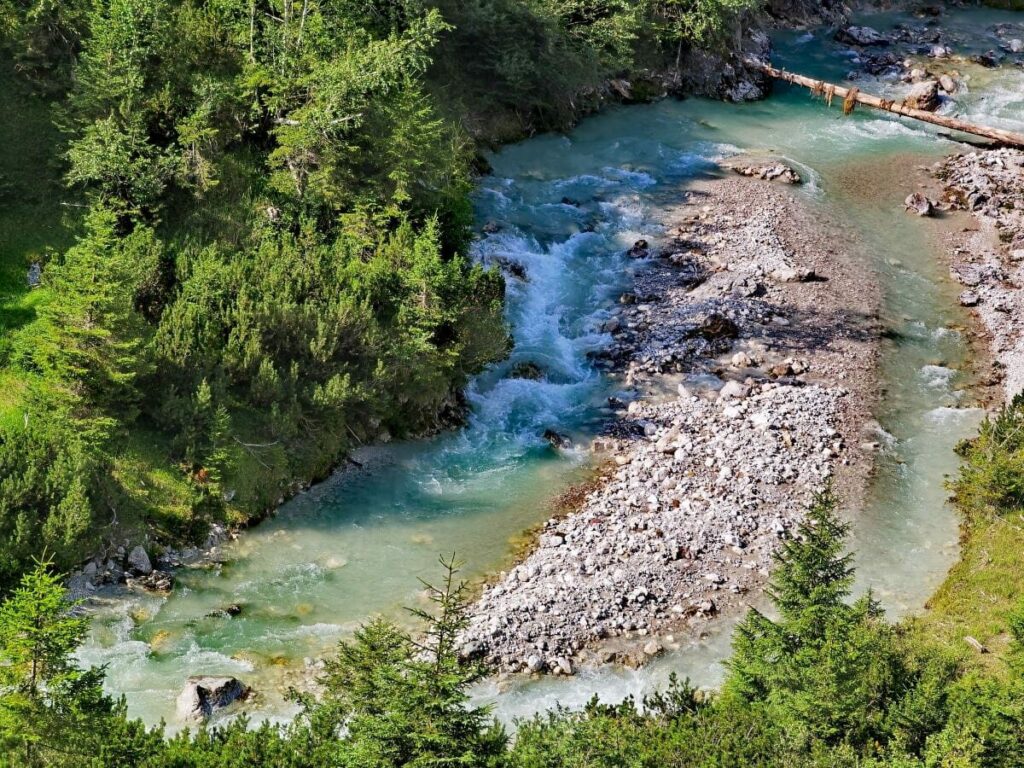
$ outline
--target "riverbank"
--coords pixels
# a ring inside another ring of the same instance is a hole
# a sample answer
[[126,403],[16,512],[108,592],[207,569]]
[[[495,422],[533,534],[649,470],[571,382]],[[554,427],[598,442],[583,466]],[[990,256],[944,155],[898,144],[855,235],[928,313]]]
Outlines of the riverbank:
[[1003,658],[1010,642],[1006,619],[1024,600],[1024,550],[1018,512],[1002,486],[1014,476],[999,470],[1015,459],[1016,445],[1004,432],[1020,419],[1019,409],[1010,404],[1024,388],[1024,209],[1024,152],[1003,149],[951,155],[933,169],[943,207],[967,212],[969,223],[947,237],[951,275],[962,287],[958,302],[971,309],[980,324],[980,340],[988,359],[987,383],[995,390],[995,401],[1009,406],[1009,416],[990,435],[984,428],[982,440],[959,448],[967,468],[951,487],[961,515],[961,556],[928,604],[928,611],[909,625],[921,637],[940,642],[965,657],[967,663],[999,677],[1007,673]]
[[963,154],[950,157],[936,169],[936,175],[944,184],[943,202],[952,209],[970,212],[973,223],[952,239],[950,273],[964,288],[959,298],[961,305],[971,308],[985,329],[992,360],[992,378],[1001,385],[1004,398],[1009,401],[1024,388],[1024,241],[1024,150],[1001,149]]
[[710,620],[743,610],[767,579],[773,554],[812,496],[831,483],[855,507],[870,468],[872,441],[862,435],[875,401],[879,292],[875,279],[850,256],[849,237],[779,183],[731,175],[690,184],[664,212],[665,238],[645,249],[639,242],[633,251],[651,261],[606,327],[615,340],[605,353],[609,365],[637,397],[593,447],[610,465],[599,486],[588,493],[579,509],[545,524],[537,549],[485,591],[474,607],[466,648],[502,670],[567,674],[580,666],[616,660],[634,664],[674,646],[677,634],[699,634]]

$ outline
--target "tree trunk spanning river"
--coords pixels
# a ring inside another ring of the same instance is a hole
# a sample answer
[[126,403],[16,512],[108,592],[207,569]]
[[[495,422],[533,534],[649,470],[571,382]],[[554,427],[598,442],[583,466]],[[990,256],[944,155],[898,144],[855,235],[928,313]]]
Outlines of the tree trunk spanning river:
[[[613,417],[607,398],[630,399],[624,381],[606,376],[589,356],[612,341],[601,329],[647,264],[625,254],[639,238],[657,242],[688,184],[717,175],[717,164],[742,153],[769,155],[794,167],[807,183],[791,189],[799,204],[841,223],[852,241],[841,252],[862,254],[856,267],[878,278],[882,293],[880,387],[874,434],[863,439],[877,450],[874,476],[854,522],[859,577],[895,616],[919,609],[957,555],[957,521],[945,502],[943,476],[957,467],[953,447],[978,422],[965,331],[970,318],[958,307],[938,235],[942,224],[905,215],[902,205],[918,170],[961,148],[924,128],[877,114],[840,115],[809,99],[802,89],[780,89],[769,101],[740,105],[693,100],[614,109],[587,120],[568,136],[542,136],[506,148],[492,156],[493,174],[481,180],[476,197],[479,257],[510,268],[507,314],[516,342],[511,359],[478,377],[467,392],[472,409],[466,428],[429,441],[368,449],[364,469],[345,473],[285,505],[275,519],[223,546],[210,567],[182,570],[171,597],[110,593],[96,599],[93,633],[80,655],[87,663],[107,665],[109,688],[128,698],[129,712],[150,722],[173,717],[175,699],[188,675],[237,675],[258,692],[249,709],[257,717],[288,717],[283,691],[314,677],[318,660],[370,614],[402,617],[402,607],[419,604],[418,579],[435,577],[438,553],[456,551],[474,577],[508,566],[523,531],[551,517],[551,499],[587,476],[590,442]],[[607,667],[566,678],[515,680],[482,688],[504,717],[525,714],[556,703],[580,704],[596,691],[609,700],[660,685],[673,670],[701,685],[715,684],[728,646],[728,622],[719,622],[700,638],[675,637],[678,648],[638,671]],[[1024,114],[1017,72],[956,64],[971,79],[957,97],[960,114],[989,124],[1017,128]],[[824,32],[779,34],[775,63],[832,82],[860,63]],[[969,53],[989,49],[989,25],[1018,18],[995,11],[953,11],[941,22]],[[906,86],[883,75],[871,89],[896,97]],[[886,13],[868,21],[883,32],[908,18]],[[571,440],[574,448],[555,450],[548,429]]]

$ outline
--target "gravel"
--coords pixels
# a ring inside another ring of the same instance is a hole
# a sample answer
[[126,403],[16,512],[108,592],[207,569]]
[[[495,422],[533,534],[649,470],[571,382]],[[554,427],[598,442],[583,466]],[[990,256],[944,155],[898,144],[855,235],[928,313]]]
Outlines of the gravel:
[[956,241],[952,255],[951,274],[964,288],[959,297],[960,305],[973,308],[987,333],[996,376],[1001,381],[1004,395],[1007,401],[1024,389],[1024,292],[1020,289],[1024,282],[1024,151],[1010,149],[1000,149],[952,156],[938,166],[937,176],[945,182],[945,202],[947,207],[970,211],[979,226]]
[[[485,589],[474,606],[463,650],[507,672],[574,674],[582,666],[614,661],[638,664],[661,653],[677,631],[700,633],[713,618],[744,608],[747,594],[760,589],[769,575],[773,553],[799,519],[814,493],[833,481],[855,503],[869,464],[858,446],[874,395],[878,299],[873,277],[842,252],[843,234],[788,194],[784,185],[734,176],[700,182],[676,193],[663,222],[671,236],[649,245],[649,263],[607,327],[614,339],[599,361],[638,395],[592,446],[605,468],[576,510],[546,522],[531,554]],[[698,204],[677,203],[687,196]]]

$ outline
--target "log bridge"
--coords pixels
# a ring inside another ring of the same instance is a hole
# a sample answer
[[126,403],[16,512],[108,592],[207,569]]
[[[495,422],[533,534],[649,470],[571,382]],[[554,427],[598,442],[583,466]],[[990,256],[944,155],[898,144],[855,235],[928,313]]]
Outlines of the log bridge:
[[902,102],[887,100],[861,91],[855,87],[849,88],[778,69],[766,63],[747,59],[746,64],[750,69],[761,72],[773,78],[808,88],[813,94],[823,96],[830,107],[835,96],[843,100],[844,113],[848,114],[853,111],[855,103],[929,123],[945,128],[986,138],[1004,146],[1011,146],[1024,149],[1024,134],[976,124],[908,106]]

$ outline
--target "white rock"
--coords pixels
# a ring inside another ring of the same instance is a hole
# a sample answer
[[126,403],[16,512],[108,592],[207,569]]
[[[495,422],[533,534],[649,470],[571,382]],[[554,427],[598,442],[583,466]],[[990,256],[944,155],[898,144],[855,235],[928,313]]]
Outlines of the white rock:
[[719,392],[719,398],[723,400],[734,399],[742,399],[747,397],[750,391],[750,387],[738,381],[729,381],[723,386]]

